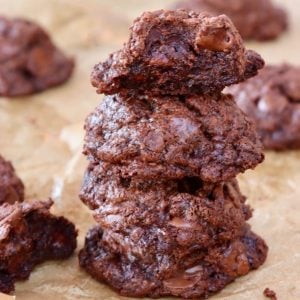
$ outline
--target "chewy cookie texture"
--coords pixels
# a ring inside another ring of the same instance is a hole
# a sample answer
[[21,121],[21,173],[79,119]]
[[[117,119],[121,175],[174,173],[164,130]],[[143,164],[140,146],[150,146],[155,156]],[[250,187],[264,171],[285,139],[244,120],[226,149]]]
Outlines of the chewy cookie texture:
[[118,95],[106,96],[104,100],[88,118],[86,124],[85,152],[94,162],[99,160],[119,164],[124,174],[148,178],[162,176],[167,179],[174,179],[186,176],[196,176],[205,181],[216,181],[229,179],[249,168],[255,167],[262,159],[261,146],[257,139],[252,123],[246,118],[231,96],[222,94],[206,95],[193,94],[184,96],[160,96]]
[[173,6],[173,8],[184,9],[190,11],[195,11],[199,13],[205,12],[215,16],[222,14],[227,15],[231,19],[244,40],[257,40],[262,41],[275,39],[287,29],[288,25],[288,17],[286,11],[280,7],[276,6],[272,0],[181,0]]
[[219,291],[236,278],[260,266],[266,259],[267,247],[264,241],[252,231],[246,222],[251,216],[251,208],[245,204],[246,199],[241,193],[235,178],[237,174],[255,166],[263,160],[262,146],[251,122],[235,103],[232,96],[220,93],[224,87],[255,75],[264,63],[257,53],[245,50],[240,37],[232,23],[226,16],[212,17],[206,15],[181,11],[166,11],[146,12],[133,23],[129,40],[121,50],[111,55],[108,60],[95,66],[92,76],[92,83],[99,91],[108,95],[87,119],[84,151],[90,162],[84,177],[80,195],[81,199],[93,212],[97,225],[87,233],[85,245],[79,254],[80,265],[96,279],[109,285],[123,295],[143,297],[177,296],[185,298],[204,298]]
[[152,13],[146,12],[136,20],[132,28],[129,40],[120,51],[111,54],[108,60],[95,66],[92,76],[92,84],[96,87],[98,92],[106,94],[127,93],[130,89],[142,94],[159,95],[183,95],[195,92],[202,94],[221,92],[225,86],[236,83],[253,76],[263,66],[263,62],[255,52],[245,50],[239,33],[226,16],[210,17],[191,12],[177,11],[175,15],[172,11],[160,11]]
[[31,94],[42,91],[46,89],[64,83],[71,75],[73,70],[74,64],[73,60],[67,57],[54,45],[49,36],[40,26],[30,21],[22,19],[10,19],[0,16],[0,95],[10,97],[21,96]]
[[300,67],[286,64],[280,65],[271,65],[266,67],[255,77],[243,83],[229,87],[226,91],[233,94],[237,103],[242,110],[254,120],[259,134],[266,149],[281,150],[296,149],[300,149]]
[[50,208],[53,204],[52,200],[42,201],[23,202],[24,196],[24,186],[20,179],[15,175],[14,170],[11,164],[0,157],[0,197],[1,201],[0,206],[0,292],[9,293],[14,290],[14,283],[19,280],[24,280],[28,278],[31,272],[36,265],[47,260],[65,259],[72,255],[76,247],[76,242],[77,232],[74,225],[65,218],[55,216],[50,213]]

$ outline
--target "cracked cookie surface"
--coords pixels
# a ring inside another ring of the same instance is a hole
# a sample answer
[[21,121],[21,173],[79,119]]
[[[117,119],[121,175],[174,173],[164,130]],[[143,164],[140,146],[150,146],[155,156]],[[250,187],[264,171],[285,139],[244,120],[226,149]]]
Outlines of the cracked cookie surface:
[[101,160],[122,165],[124,174],[133,175],[145,178],[157,177],[159,174],[165,178],[180,178],[186,176],[198,176],[205,181],[222,181],[234,177],[239,173],[254,167],[263,160],[262,148],[252,124],[236,105],[232,97],[227,95],[206,96],[198,95],[192,95],[184,97],[143,97],[114,95],[106,97],[98,107],[88,118],[86,123],[85,152],[93,160]]

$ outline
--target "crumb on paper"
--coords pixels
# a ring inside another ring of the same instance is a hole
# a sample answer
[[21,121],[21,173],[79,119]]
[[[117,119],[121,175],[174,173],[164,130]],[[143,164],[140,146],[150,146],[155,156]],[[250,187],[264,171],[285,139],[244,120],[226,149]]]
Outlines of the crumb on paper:
[[271,299],[272,300],[277,300],[277,298],[276,293],[272,290],[268,288],[265,288],[264,293],[263,291],[264,296]]

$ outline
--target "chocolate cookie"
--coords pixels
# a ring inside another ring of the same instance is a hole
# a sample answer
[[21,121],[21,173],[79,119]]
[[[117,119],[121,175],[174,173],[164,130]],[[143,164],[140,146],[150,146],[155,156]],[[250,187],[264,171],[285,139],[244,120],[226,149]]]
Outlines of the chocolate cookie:
[[198,176],[205,181],[222,181],[234,177],[239,173],[254,167],[263,160],[262,148],[252,124],[236,105],[232,97],[220,94],[213,96],[192,95],[188,96],[159,97],[123,96],[119,95],[107,96],[100,105],[88,118],[86,124],[85,153],[96,159],[113,163],[122,164],[124,172],[130,176],[134,175],[145,178],[156,178],[161,175],[165,178],[181,178],[185,176]]
[[99,93],[112,94],[131,91],[137,93],[156,95],[168,94],[179,95],[195,93],[214,93],[221,90],[226,86],[242,81],[255,75],[263,65],[263,60],[254,52],[245,50],[240,36],[230,20],[224,15],[217,18],[191,12],[179,11],[162,11],[146,12],[140,18],[136,19],[131,29],[131,35],[129,40],[120,51],[111,54],[108,60],[95,66],[92,76],[92,83]]
[[261,71],[258,76],[242,84],[228,88],[227,92],[232,93],[241,109],[252,118],[255,122],[260,136],[266,149],[282,150],[291,149],[300,149],[300,68],[290,65],[284,64],[275,66],[268,66]]
[[[187,298],[206,298],[211,294],[221,290],[224,286],[232,281],[239,276],[247,274],[249,271],[257,268],[265,261],[267,248],[263,240],[253,233],[246,226],[242,236],[227,243],[209,248],[202,249],[196,247],[187,253],[182,253],[182,257],[174,263],[171,257],[160,252],[157,253],[152,264],[146,264],[134,260],[129,256],[120,255],[119,252],[113,250],[110,245],[103,241],[104,232],[97,226],[88,233],[84,249],[80,253],[80,265],[84,268],[96,279],[107,283],[119,292],[121,295],[138,297],[149,296],[154,298],[162,296],[172,295]],[[172,264],[168,264],[171,258]]]
[[8,293],[14,290],[14,281],[27,279],[35,265],[48,260],[68,258],[74,251],[76,247],[76,239],[77,233],[74,225],[63,217],[57,217],[50,214],[49,210],[52,204],[51,200],[43,202],[21,203],[10,204],[6,203],[0,206],[0,292]]
[[[123,178],[118,166],[105,164],[90,166],[86,174],[81,194],[82,200],[93,209],[94,216],[104,232],[100,228],[95,228],[88,234],[85,247],[80,254],[80,263],[94,278],[108,283],[122,294],[129,296],[149,296],[154,297],[172,294],[183,297],[201,297],[217,291],[236,277],[248,273],[252,268],[256,268],[265,260],[267,248],[263,241],[251,233],[251,237],[245,236],[245,221],[251,217],[251,212],[245,204],[245,198],[241,195],[236,181],[216,184],[207,184],[194,177],[180,180],[164,182],[158,178],[152,181],[147,181],[136,178]],[[182,286],[178,277],[172,278],[177,273],[183,274],[184,282]],[[206,290],[205,282],[215,286],[214,290]],[[207,277],[217,271],[216,276],[209,281]],[[194,281],[191,275],[195,269],[197,274]],[[225,264],[228,269],[222,273]],[[201,277],[203,282],[197,285]],[[212,253],[207,258],[205,253]],[[231,263],[237,261],[238,266]],[[219,282],[214,280],[220,276]],[[223,257],[228,257],[228,263]],[[245,249],[244,242],[249,249]],[[232,257],[228,252],[232,251]]]
[[27,20],[19,19],[8,19],[4,17],[0,17],[0,95],[9,97],[26,95],[38,92],[63,83],[70,77],[73,70],[74,64],[73,60],[67,57],[54,45],[49,36],[41,27],[34,23]]
[[22,202],[24,199],[24,186],[22,182],[18,176],[17,176],[13,167],[11,163],[5,160],[4,159],[4,158],[0,156],[0,205],[5,202],[8,203],[12,204],[15,202]]
[[164,251],[172,252],[181,251],[180,247],[191,247],[196,245],[206,247],[222,240],[231,240],[239,235],[241,228],[241,224],[251,217],[251,210],[245,204],[245,197],[241,195],[236,180],[224,183],[208,184],[203,182],[197,177],[188,177],[174,181],[159,179],[145,181],[137,178],[124,178],[117,166],[105,164],[91,166],[86,173],[81,192],[81,200],[93,210],[95,218],[101,227],[106,230],[105,235],[108,244],[115,244],[119,252],[137,257],[142,260],[149,256],[154,256],[164,244]]
[[252,39],[261,41],[275,39],[287,29],[288,25],[288,19],[285,10],[273,4],[271,0],[225,0],[183,0],[174,5],[173,8],[178,8],[201,13],[205,12],[215,16],[222,14],[224,14],[231,18],[232,21],[244,39]]

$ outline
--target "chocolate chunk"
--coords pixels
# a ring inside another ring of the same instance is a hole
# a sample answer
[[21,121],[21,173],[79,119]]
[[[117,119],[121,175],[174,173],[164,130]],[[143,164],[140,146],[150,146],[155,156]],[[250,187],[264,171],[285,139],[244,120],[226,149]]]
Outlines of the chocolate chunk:
[[253,119],[256,124],[258,132],[266,149],[283,150],[300,148],[300,68],[292,65],[283,64],[281,65],[268,66],[261,71],[258,76],[251,79],[244,83],[226,89],[226,91],[233,94],[240,108]]
[[162,11],[146,12],[140,18],[136,19],[131,29],[131,35],[129,40],[120,51],[111,54],[108,60],[95,66],[92,76],[92,83],[99,93],[110,94],[131,91],[137,93],[156,95],[184,95],[194,93],[214,93],[221,90],[226,86],[242,81],[255,75],[258,69],[262,68],[263,62],[259,55],[253,52],[250,56],[242,44],[242,39],[231,22],[226,16],[212,17],[202,14],[180,11]]
[[5,202],[8,203],[12,204],[17,201],[21,203],[24,199],[24,186],[22,182],[19,177],[15,174],[15,172],[14,168],[11,163],[5,160],[4,159],[4,158],[0,156],[0,205]]
[[86,124],[85,153],[97,160],[121,164],[124,173],[145,178],[154,178],[160,176],[167,178],[181,178],[185,176],[198,176],[205,181],[223,181],[234,177],[239,173],[254,167],[263,160],[262,148],[252,124],[236,105],[231,96],[221,94],[213,96],[194,95],[186,96],[144,97],[115,95],[106,97],[99,106],[88,118]]
[[55,216],[50,214],[49,210],[52,204],[51,200],[42,202],[22,203],[9,204],[5,203],[0,206],[0,292],[8,293],[14,290],[14,283],[18,280],[23,280],[28,278],[33,268],[38,264],[47,260],[67,259],[73,253],[76,246],[76,240],[77,232],[73,224],[64,218]]
[[200,13],[206,12],[214,16],[224,14],[231,18],[232,21],[244,39],[252,39],[261,41],[275,39],[287,29],[288,25],[288,18],[284,9],[273,4],[271,0],[225,0],[181,0],[172,7]]
[[0,95],[10,97],[32,94],[63,83],[70,77],[73,70],[74,64],[73,60],[67,57],[54,45],[49,36],[40,26],[30,21],[22,19],[9,19],[4,17],[0,17]]

